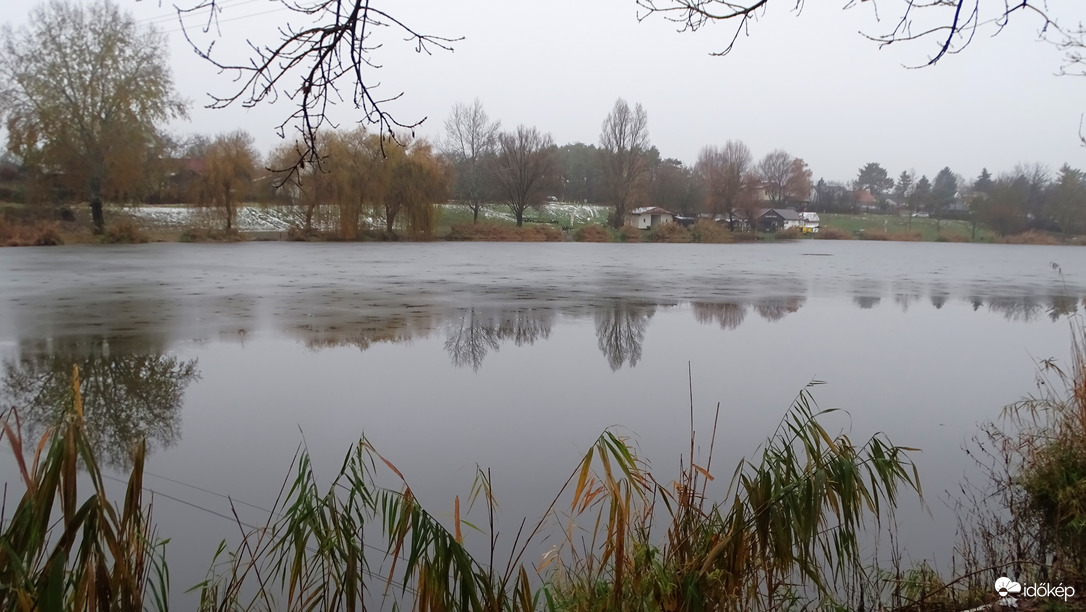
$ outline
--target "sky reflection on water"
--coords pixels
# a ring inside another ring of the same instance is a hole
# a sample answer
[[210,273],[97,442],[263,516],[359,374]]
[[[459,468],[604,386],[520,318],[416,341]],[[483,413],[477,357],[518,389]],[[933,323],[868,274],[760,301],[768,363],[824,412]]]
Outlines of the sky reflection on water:
[[[617,424],[636,436],[645,457],[666,474],[689,442],[687,367],[692,368],[697,430],[707,432],[717,401],[723,406],[717,463],[727,471],[769,434],[798,391],[813,378],[830,381],[814,395],[822,406],[842,409],[831,425],[861,438],[883,430],[896,442],[924,449],[917,459],[933,516],[908,503],[900,515],[910,555],[945,555],[954,531],[939,496],[955,487],[969,467],[960,444],[1004,405],[1031,391],[1036,359],[1066,357],[1070,338],[1064,316],[1078,311],[1086,294],[1086,250],[1056,247],[801,242],[787,245],[497,245],[487,244],[353,245],[242,244],[0,250],[0,398],[46,425],[73,362],[84,372],[89,417],[111,465],[120,468],[132,438],[150,436],[149,487],[229,516],[227,501],[157,477],[188,483],[258,505],[269,503],[303,435],[319,468],[333,471],[363,430],[401,469],[425,502],[440,510],[468,491],[474,465],[492,466],[506,526],[536,515],[584,447],[604,428]],[[200,581],[216,542],[232,527],[164,498],[156,502],[156,515],[173,542],[177,585]],[[246,520],[261,521],[250,508]]]

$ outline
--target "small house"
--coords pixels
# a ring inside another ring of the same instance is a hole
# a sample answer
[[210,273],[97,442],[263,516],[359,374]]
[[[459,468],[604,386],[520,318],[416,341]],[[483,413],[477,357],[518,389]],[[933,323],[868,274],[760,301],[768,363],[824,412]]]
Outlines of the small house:
[[674,222],[674,214],[664,209],[657,207],[642,207],[629,211],[625,217],[625,223],[639,229],[647,229],[660,225]]
[[805,222],[798,212],[790,208],[766,208],[764,209],[757,209],[754,213],[756,224],[759,230],[765,232],[773,232],[795,228],[802,228]]

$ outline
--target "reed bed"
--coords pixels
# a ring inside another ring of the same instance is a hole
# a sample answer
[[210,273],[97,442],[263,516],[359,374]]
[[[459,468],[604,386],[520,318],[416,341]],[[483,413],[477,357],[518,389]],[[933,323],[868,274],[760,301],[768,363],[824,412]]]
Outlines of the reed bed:
[[[398,469],[364,437],[349,450],[336,476],[322,488],[314,472],[307,448],[301,446],[264,525],[237,524],[240,536],[215,550],[206,580],[197,586],[201,611],[398,609],[512,611],[557,610],[771,610],[800,599],[820,606],[836,600],[840,578],[863,570],[859,542],[864,525],[891,517],[903,491],[920,493],[919,479],[905,449],[878,435],[856,446],[846,434],[831,435],[819,422],[831,411],[820,411],[806,388],[754,457],[735,466],[723,494],[713,496],[715,423],[706,457],[695,456],[695,435],[676,479],[658,479],[631,440],[608,429],[596,439],[535,522],[522,521],[511,542],[500,539],[494,516],[497,503],[488,471],[479,469],[469,496],[455,499],[453,520],[443,522],[422,505]],[[145,446],[136,447],[125,497],[117,506],[108,500],[93,451],[84,434],[77,371],[73,374],[72,408],[63,422],[45,433],[28,463],[16,412],[4,417],[4,437],[16,454],[26,491],[4,526],[0,548],[0,607],[4,610],[166,610],[171,599],[164,541],[157,539],[141,492]],[[89,477],[90,491],[76,488],[80,469]],[[553,543],[541,559],[534,555],[547,538]]]

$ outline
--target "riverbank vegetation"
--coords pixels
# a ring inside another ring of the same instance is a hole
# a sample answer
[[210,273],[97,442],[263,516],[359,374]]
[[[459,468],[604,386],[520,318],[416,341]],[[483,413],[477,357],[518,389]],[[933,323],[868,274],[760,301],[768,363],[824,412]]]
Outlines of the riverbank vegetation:
[[[197,586],[201,610],[387,608],[465,610],[775,610],[794,606],[819,609],[957,610],[995,602],[994,577],[1010,576],[1022,584],[1081,585],[1086,576],[1086,488],[1086,335],[1074,320],[1073,357],[1065,366],[1052,359],[1040,364],[1037,394],[1007,408],[1002,422],[985,425],[966,449],[983,469],[985,481],[964,483],[956,497],[960,540],[951,566],[937,572],[935,562],[903,560],[894,527],[895,508],[921,493],[920,479],[907,449],[879,434],[859,444],[828,427],[840,416],[816,406],[811,387],[802,391],[770,437],[735,467],[715,464],[716,421],[704,440],[693,433],[694,405],[690,405],[691,438],[674,477],[640,455],[636,439],[607,429],[588,446],[545,509],[512,532],[494,522],[500,492],[486,469],[478,468],[471,491],[448,502],[453,510],[426,508],[390,458],[364,436],[348,452],[333,479],[318,478],[306,448],[301,446],[265,523],[237,523],[241,533],[211,552],[207,578]],[[133,448],[125,497],[114,502],[105,488],[95,445],[85,432],[79,369],[62,403],[65,416],[36,440],[28,440],[16,409],[3,416],[3,442],[14,455],[23,490],[8,490],[0,536],[0,610],[166,609],[171,594],[166,554],[169,545],[152,521],[152,503],[143,494],[144,443]],[[1081,601],[1073,598],[1059,609],[1078,609]]]
[[[1008,575],[1023,584],[1082,585],[1086,577],[1086,336],[1076,315],[1071,315],[1072,359],[1040,362],[1036,393],[1007,408],[1001,420],[983,425],[966,448],[983,478],[965,482],[950,500],[957,510],[959,539],[951,562],[908,559],[894,527],[897,507],[914,504],[922,489],[908,450],[879,435],[863,442],[835,429],[846,415],[817,407],[813,387],[802,390],[771,436],[736,465],[723,465],[714,455],[717,425],[692,435],[678,466],[652,464],[640,453],[636,438],[612,429],[585,444],[583,453],[569,458],[568,481],[553,483],[553,498],[523,523],[495,522],[502,489],[484,468],[477,469],[473,487],[435,507],[418,502],[432,497],[411,487],[395,466],[397,459],[363,436],[346,454],[332,478],[317,472],[302,446],[262,524],[238,521],[236,535],[208,554],[208,577],[198,587],[205,609],[349,609],[351,601],[377,608],[552,610],[684,609],[775,610],[793,606],[823,609],[964,610],[995,602],[993,579]],[[152,500],[141,488],[145,449],[162,441],[107,445],[104,451],[92,420],[110,406],[90,407],[103,398],[88,365],[51,368],[47,394],[36,390],[34,370],[27,370],[25,393],[0,420],[13,474],[0,513],[0,609],[87,609],[91,600],[110,609],[151,609],[188,585],[169,585],[167,532],[153,526]],[[104,487],[108,465],[129,471],[127,488]],[[193,364],[180,364],[179,376],[195,376]],[[1081,598],[1064,605],[1039,609],[1080,609]],[[1020,604],[1035,610],[1043,598]]]
[[[504,128],[478,101],[456,104],[445,122],[445,135],[430,141],[410,135],[323,126],[308,142],[285,142],[271,151],[256,151],[253,137],[242,129],[222,134],[169,135],[161,129],[166,120],[185,114],[185,104],[175,96],[159,33],[134,21],[107,0],[100,0],[86,10],[57,5],[39,9],[28,27],[3,33],[3,72],[19,77],[0,109],[8,125],[8,150],[0,161],[0,197],[3,201],[0,244],[35,245],[99,240],[109,243],[170,239],[238,239],[242,210],[276,210],[288,223],[255,237],[315,240],[388,240],[557,238],[552,230],[540,227],[527,232],[460,227],[490,222],[499,227],[508,217],[515,226],[553,224],[571,240],[582,234],[601,242],[600,231],[579,232],[584,224],[607,226],[617,241],[722,243],[752,239],[764,210],[788,208],[825,214],[824,227],[864,239],[889,240],[1068,242],[1086,231],[1086,181],[1082,171],[1065,165],[1056,171],[1037,165],[1022,165],[997,176],[985,169],[973,180],[944,167],[929,178],[909,170],[895,176],[876,162],[865,163],[851,180],[820,179],[801,157],[777,148],[758,156],[741,140],[706,144],[694,161],[668,157],[651,143],[649,115],[641,105],[618,99],[603,120],[597,144],[574,142],[559,146],[544,130],[528,125]],[[716,219],[730,235],[708,228],[656,228],[640,235],[622,228],[639,207],[661,207],[690,225],[697,219]],[[139,225],[140,214],[125,214],[123,205],[162,206],[202,211],[168,236]],[[78,74],[97,74],[107,88],[49,78],[74,64]],[[50,23],[69,21],[85,29],[46,46],[40,40],[55,38]],[[70,93],[72,86],[100,93],[101,101]],[[77,133],[63,126],[95,124],[97,131]],[[122,116],[97,116],[99,107],[123,109]],[[134,93],[126,83],[154,83]],[[89,202],[90,222],[80,214]]]
[[[395,466],[364,437],[347,453],[338,475],[325,487],[320,487],[304,446],[299,452],[265,525],[243,527],[243,538],[216,551],[206,581],[199,585],[202,609],[352,609],[367,602],[418,609],[502,610],[775,609],[787,601],[834,602],[842,578],[863,570],[861,538],[866,526],[888,524],[901,495],[921,489],[907,450],[878,435],[856,446],[845,433],[834,435],[821,424],[833,415],[818,409],[805,389],[754,457],[730,469],[731,481],[725,485],[712,461],[715,426],[703,455],[693,434],[676,478],[658,478],[633,441],[608,429],[593,442],[537,519],[522,523],[512,542],[500,541],[493,514],[498,500],[487,471],[479,469],[470,495],[454,500],[453,521],[443,521],[423,506]],[[0,559],[1,609],[164,609],[169,597],[164,541],[158,540],[142,496],[143,447],[136,448],[124,502],[108,502],[93,449],[84,434],[78,369],[74,371],[67,416],[33,445],[23,439],[17,411],[6,415],[3,438],[16,455],[25,490],[4,526]],[[91,493],[79,493],[78,465],[89,475]],[[539,562],[533,562],[546,535],[552,542]],[[509,558],[496,558],[496,551],[509,549]]]

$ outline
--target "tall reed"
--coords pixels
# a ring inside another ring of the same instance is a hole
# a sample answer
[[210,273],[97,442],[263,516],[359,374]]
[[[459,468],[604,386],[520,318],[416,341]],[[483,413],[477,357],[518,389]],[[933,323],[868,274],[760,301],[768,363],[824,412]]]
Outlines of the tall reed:
[[[3,437],[11,447],[25,490],[0,532],[0,611],[102,610],[140,612],[148,608],[167,611],[169,602],[169,577],[165,559],[165,541],[158,540],[151,525],[150,506],[144,508],[142,478],[146,447],[141,443],[133,451],[133,465],[122,504],[116,507],[107,498],[103,477],[85,432],[78,369],[73,367],[71,402],[63,421],[45,432],[36,447],[26,448],[17,412],[13,410],[2,419]],[[80,480],[89,481],[89,491],[80,489]],[[33,453],[28,466],[27,452]]]
[[[348,610],[395,605],[420,610],[770,610],[796,598],[823,603],[835,601],[834,585],[844,573],[861,570],[860,534],[869,519],[877,525],[892,514],[903,488],[920,493],[920,482],[907,450],[878,435],[857,446],[844,434],[832,436],[818,421],[830,412],[817,409],[808,390],[804,390],[754,460],[744,460],[733,470],[731,483],[718,499],[709,495],[715,430],[703,463],[694,462],[695,439],[677,480],[659,481],[629,440],[608,429],[597,438],[536,522],[522,522],[510,545],[500,547],[494,520],[495,500],[488,471],[478,470],[467,513],[461,514],[460,498],[455,499],[453,523],[447,526],[421,506],[400,472],[364,438],[353,448],[328,488],[318,489],[306,448],[299,449],[292,478],[284,483],[271,520],[259,528],[244,530],[241,543],[231,550],[221,545],[213,572],[201,586],[202,610]],[[463,526],[483,534],[488,543],[481,554],[465,545]],[[543,539],[557,533],[562,539],[535,564],[530,558]],[[377,466],[392,473],[396,486],[390,489],[376,484]],[[486,516],[477,522],[468,516],[475,507]],[[498,560],[498,549],[512,551]]]
[[[413,609],[422,611],[647,610],[773,610],[794,604],[832,606],[840,602],[834,586],[862,570],[860,532],[891,517],[904,489],[920,493],[920,481],[906,449],[878,434],[858,446],[845,434],[831,435],[819,421],[833,411],[820,410],[806,388],[752,459],[740,461],[722,491],[714,473],[715,422],[705,457],[697,455],[692,401],[690,448],[675,479],[658,479],[631,440],[608,429],[596,438],[535,522],[522,521],[511,541],[500,539],[490,472],[479,468],[464,511],[457,496],[450,525],[422,506],[403,474],[364,437],[349,450],[333,480],[321,486],[306,447],[301,445],[265,523],[252,527],[236,517],[239,533],[234,545],[219,544],[206,579],[198,585],[200,611]],[[0,549],[0,601],[3,610],[166,610],[170,596],[163,542],[156,539],[141,497],[145,448],[137,448],[124,502],[118,509],[107,500],[102,477],[84,432],[77,369],[73,376],[72,409],[63,423],[45,433],[28,466],[16,413],[4,420],[4,436],[15,453],[26,491],[4,529]],[[92,487],[82,498],[77,488],[80,463]],[[537,561],[536,554],[549,538],[557,542]]]

